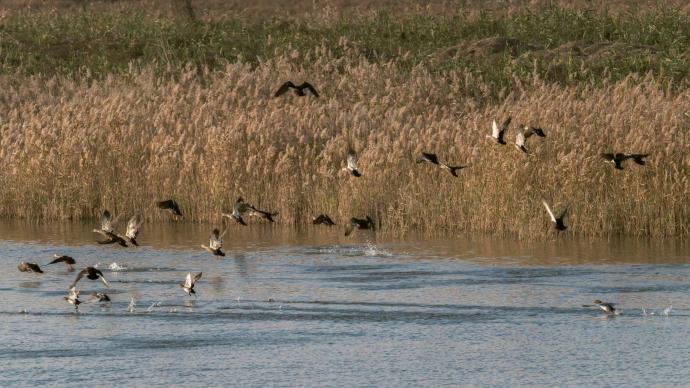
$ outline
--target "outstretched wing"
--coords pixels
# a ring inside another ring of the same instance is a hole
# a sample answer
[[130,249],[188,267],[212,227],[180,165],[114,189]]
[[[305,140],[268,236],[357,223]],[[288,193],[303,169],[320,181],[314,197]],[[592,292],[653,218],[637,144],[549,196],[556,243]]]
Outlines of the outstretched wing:
[[295,86],[291,81],[287,81],[281,85],[279,89],[275,92],[274,97],[278,97],[285,93],[291,88],[295,88]]
[[525,147],[526,135],[522,133],[524,132],[518,132],[516,136],[516,145],[519,147]]
[[193,280],[193,284],[197,282],[202,276],[202,272],[200,272],[198,273],[194,276],[192,280]]
[[113,231],[112,224],[112,216],[108,210],[105,210],[102,215],[100,219],[101,226],[101,230],[107,232],[111,232]]
[[510,123],[512,119],[511,117],[508,117],[502,124],[500,128],[500,132],[504,132],[506,130]]
[[556,218],[552,210],[548,204],[545,200],[542,200],[542,202],[548,213],[550,215],[551,221],[555,223],[556,222]]
[[157,202],[157,205],[160,209],[167,210],[178,216],[181,216],[182,214],[176,201],[172,199],[168,199],[170,200],[166,200]]
[[189,288],[193,287],[193,283],[192,274],[190,273],[188,273],[185,278],[184,285],[185,288]]
[[499,137],[500,129],[499,129],[496,121],[494,119],[492,122],[492,134],[491,136],[496,139],[500,138]]
[[357,156],[354,150],[350,149],[348,150],[347,161],[347,168],[352,171],[357,170]]
[[315,97],[319,97],[319,95],[315,88],[311,84],[307,82],[303,82],[299,87],[301,89],[305,89],[311,92]]
[[571,204],[568,204],[559,215],[557,218],[558,219],[563,219],[566,215],[569,209],[570,205]]
[[128,222],[127,228],[126,235],[129,239],[135,239],[139,233],[139,229],[142,223],[139,217],[135,215]]
[[222,235],[221,235],[219,230],[215,228],[210,236],[210,240],[209,247],[214,250],[218,250],[218,249],[222,248]]

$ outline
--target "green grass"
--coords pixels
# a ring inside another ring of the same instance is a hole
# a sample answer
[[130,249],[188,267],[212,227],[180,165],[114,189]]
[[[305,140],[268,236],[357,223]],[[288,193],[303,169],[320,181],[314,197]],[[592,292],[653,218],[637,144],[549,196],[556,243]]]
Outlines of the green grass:
[[[460,9],[450,15],[396,17],[384,12],[332,22],[315,22],[307,20],[227,20],[188,22],[173,18],[156,18],[142,13],[96,12],[87,11],[61,14],[14,14],[0,23],[0,69],[3,73],[80,75],[88,72],[96,77],[126,71],[130,65],[156,65],[161,74],[171,69],[173,73],[189,63],[214,69],[239,59],[253,63],[296,49],[303,54],[322,46],[341,55],[361,55],[371,61],[394,61],[400,68],[411,68],[421,63],[435,72],[459,68],[482,75],[497,90],[514,85],[516,75],[527,80],[536,71],[542,79],[565,84],[621,79],[631,73],[652,73],[659,79],[685,86],[690,74],[690,17],[679,11],[662,8],[613,16],[605,11],[598,13],[557,8],[523,9],[510,16]],[[442,57],[431,61],[429,56],[440,50],[484,38],[497,36],[517,39],[513,55],[507,50],[488,56]],[[603,55],[593,59],[576,57],[554,59],[543,54],[572,40],[587,43],[619,43],[610,55]],[[311,65],[302,54],[299,59],[307,72]],[[351,49],[347,50],[339,45],[342,37],[348,41]],[[631,50],[630,45],[646,45],[650,49]]]

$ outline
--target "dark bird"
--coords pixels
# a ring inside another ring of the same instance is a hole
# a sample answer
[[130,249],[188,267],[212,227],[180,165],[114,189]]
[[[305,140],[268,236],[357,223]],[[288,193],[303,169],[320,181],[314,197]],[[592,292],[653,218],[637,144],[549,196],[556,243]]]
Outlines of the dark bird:
[[47,265],[63,262],[66,264],[68,271],[72,272],[74,270],[73,266],[76,262],[72,257],[64,255],[59,255],[55,254],[53,258],[56,258]]
[[365,219],[351,218],[349,223],[345,227],[345,236],[349,236],[354,229],[359,229],[366,230],[368,229],[375,230],[374,222],[368,215]]
[[568,228],[564,224],[563,220],[567,213],[569,206],[566,206],[562,212],[560,213],[558,217],[555,216],[552,210],[546,201],[542,199],[542,202],[548,213],[557,231],[564,231]]
[[69,290],[69,292],[68,296],[63,297],[64,300],[71,304],[75,307],[75,310],[78,310],[78,305],[82,303],[78,298],[79,295],[79,291],[77,291],[75,286],[71,286]]
[[485,135],[497,143],[502,145],[506,144],[504,137],[505,132],[511,121],[511,117],[508,117],[499,128],[496,121],[493,119],[492,126],[492,135]]
[[96,303],[107,302],[111,302],[111,300],[107,294],[98,292],[92,292],[92,293],[87,301],[87,303]]
[[245,214],[250,210],[250,206],[245,202],[242,197],[239,197],[235,203],[233,207],[232,213],[222,213],[222,216],[229,218],[233,220],[242,225],[246,226],[247,225],[243,218],[244,214]]
[[165,210],[171,213],[172,215],[177,216],[182,216],[179,206],[175,200],[171,199],[167,200],[157,202],[158,209],[159,208]]
[[516,148],[523,152],[527,155],[529,153],[525,146],[526,140],[533,135],[541,137],[546,137],[546,136],[542,129],[534,127],[524,126],[524,130],[518,132],[516,136],[516,140],[515,144]]
[[190,297],[193,293],[196,298],[196,293],[194,289],[195,283],[202,277],[202,273],[200,272],[193,276],[192,276],[191,272],[187,274],[183,283],[180,283],[180,286]]
[[347,164],[342,170],[347,172],[356,177],[361,177],[361,173],[358,171],[357,164],[357,156],[354,150],[350,148],[348,151],[347,158]]
[[604,311],[609,314],[614,314],[618,311],[614,308],[614,303],[609,303],[603,302],[600,300],[594,300],[593,303],[596,306],[600,308]]
[[622,164],[625,160],[632,159],[636,164],[641,165],[645,165],[645,158],[649,156],[649,154],[642,154],[620,153],[602,153],[601,156],[607,162],[613,164],[614,168],[619,170],[623,170]]
[[437,155],[430,153],[422,152],[422,156],[416,160],[417,163],[421,163],[425,162],[436,165],[450,172],[453,176],[458,177],[457,172],[462,169],[468,166],[451,166],[446,164],[439,161]]
[[102,215],[100,220],[101,224],[100,229],[93,229],[93,232],[97,233],[101,235],[107,239],[102,241],[96,241],[100,244],[110,244],[117,243],[123,247],[127,247],[126,241],[121,237],[115,233],[112,226],[113,224],[112,216],[108,210],[105,210]]
[[317,225],[322,225],[331,226],[335,225],[335,224],[329,216],[324,214],[322,214],[312,219],[312,224]]
[[209,246],[201,245],[202,248],[216,256],[225,256],[225,254],[222,250],[222,238],[227,230],[220,234],[220,232],[217,228],[213,230],[211,236],[210,234],[210,239]]
[[42,275],[43,271],[40,268],[36,263],[31,263],[23,262],[22,260],[18,266],[18,270],[22,272],[30,272],[41,273]]
[[142,224],[142,222],[138,216],[133,216],[128,222],[126,231],[125,236],[121,238],[133,245],[138,246],[136,239],[139,233],[140,228]]
[[308,82],[304,82],[300,85],[296,86],[293,82],[287,81],[278,89],[274,95],[274,97],[278,97],[286,93],[289,89],[294,89],[295,95],[303,97],[306,96],[305,90],[311,93],[316,97],[319,97],[319,95],[314,87]]
[[248,205],[250,210],[249,215],[251,216],[258,217],[265,220],[273,223],[274,221],[273,217],[278,215],[278,212],[272,212],[260,210],[256,208],[256,207],[252,205]]
[[109,288],[109,284],[107,280],[104,276],[102,272],[94,267],[88,266],[78,273],[77,277],[70,287],[71,288],[76,287],[77,284],[85,275],[88,280],[100,280],[105,286]]

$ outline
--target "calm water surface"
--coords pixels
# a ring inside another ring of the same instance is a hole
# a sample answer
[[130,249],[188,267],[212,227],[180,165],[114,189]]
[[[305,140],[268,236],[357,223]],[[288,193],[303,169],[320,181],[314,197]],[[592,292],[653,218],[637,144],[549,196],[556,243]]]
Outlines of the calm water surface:
[[[210,227],[184,224],[144,225],[138,249],[96,245],[90,224],[39,225],[5,223],[0,225],[0,386],[71,385],[316,386],[554,385],[671,386],[690,385],[690,248],[687,242],[626,240],[602,241],[563,239],[533,243],[481,238],[381,240],[366,232],[346,240],[339,229],[307,229],[300,232],[260,226],[231,227],[225,238],[227,257],[218,260],[198,247],[207,241]],[[60,265],[45,266],[55,253],[72,255],[78,266],[97,265],[111,282],[110,290],[94,280],[78,283],[84,301],[92,291],[107,291],[113,300],[110,305],[82,304],[78,313],[62,299],[75,275]],[[597,298],[618,303],[623,314],[609,317],[581,306]],[[196,299],[187,297],[178,285],[187,272],[203,271]],[[18,273],[16,265],[23,260],[39,262],[45,274]],[[659,314],[670,305],[674,306],[668,317]],[[642,316],[642,306],[657,315]]]

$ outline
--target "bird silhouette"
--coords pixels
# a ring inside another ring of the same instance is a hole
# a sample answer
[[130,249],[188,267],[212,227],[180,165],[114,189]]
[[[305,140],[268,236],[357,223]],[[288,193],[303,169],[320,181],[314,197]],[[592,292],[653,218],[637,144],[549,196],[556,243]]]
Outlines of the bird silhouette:
[[71,288],[76,287],[77,283],[84,277],[90,280],[99,280],[107,287],[109,287],[109,283],[101,271],[91,266],[86,266],[83,270],[79,272],[75,280],[70,287]]
[[43,272],[38,265],[39,264],[33,263],[22,262],[18,265],[18,270],[22,272],[31,272],[40,273],[42,274]]
[[349,223],[345,225],[345,236],[349,236],[353,231],[355,229],[368,230],[375,230],[374,221],[368,216],[364,219],[360,219],[353,217],[350,219]]
[[242,197],[239,197],[234,204],[232,213],[222,213],[222,216],[229,218],[235,221],[241,225],[247,225],[243,218],[244,214],[250,210],[249,204],[245,203]]
[[202,273],[200,272],[193,276],[192,276],[191,272],[187,274],[183,283],[180,283],[180,286],[190,297],[193,293],[196,298],[196,293],[194,289],[195,283],[202,277]]
[[351,147],[348,151],[346,162],[347,162],[346,166],[341,170],[346,171],[352,175],[356,177],[361,177],[361,173],[358,171],[357,164],[357,156],[355,152]]
[[506,131],[511,121],[511,117],[508,117],[499,128],[497,122],[493,119],[492,126],[492,131],[491,135],[485,135],[494,141],[499,144],[504,145],[506,144],[504,137]]
[[516,148],[526,154],[530,154],[529,153],[525,146],[526,140],[533,135],[541,137],[546,137],[544,131],[540,128],[535,127],[523,126],[525,128],[521,131],[518,131],[515,144]]
[[105,210],[102,215],[100,221],[100,229],[93,229],[93,232],[97,233],[101,235],[106,238],[106,240],[96,241],[100,244],[110,244],[117,243],[123,247],[127,247],[126,241],[122,237],[115,233],[112,226],[114,222],[110,213],[108,210]]
[[59,255],[55,254],[54,256],[54,260],[49,263],[48,264],[48,265],[57,263],[62,262],[67,266],[68,271],[72,272],[74,270],[73,265],[77,263],[76,262],[72,257],[64,255]]
[[623,169],[622,165],[625,160],[632,159],[636,164],[641,165],[645,165],[645,158],[649,156],[649,154],[618,153],[600,153],[601,157],[607,162],[612,164],[615,169],[621,170]]
[[304,82],[300,85],[295,85],[292,81],[287,81],[281,85],[279,89],[275,93],[273,98],[278,97],[286,93],[288,90],[293,89],[296,95],[301,97],[306,96],[306,91],[312,93],[315,97],[319,98],[319,95],[315,88],[308,82]]
[[331,226],[335,225],[335,224],[329,216],[325,214],[320,214],[320,215],[312,219],[312,224],[317,225],[322,225]]
[[159,208],[167,211],[173,215],[176,216],[182,216],[182,214],[178,204],[174,199],[170,199],[166,200],[160,201],[156,203],[158,207]]
[[225,254],[222,250],[222,242],[223,242],[222,238],[227,230],[222,233],[216,228],[212,232],[209,238],[210,239],[209,246],[201,245],[202,248],[216,256],[225,256]]
[[469,166],[451,166],[439,161],[439,160],[436,154],[430,153],[422,152],[422,156],[415,161],[418,163],[424,163],[424,162],[439,166],[439,167],[448,171],[452,176],[458,177],[457,172],[462,169]]
[[79,294],[79,291],[77,291],[75,286],[71,286],[68,291],[68,296],[63,297],[64,300],[71,304],[75,307],[75,310],[78,310],[78,306],[82,303],[78,298]]

